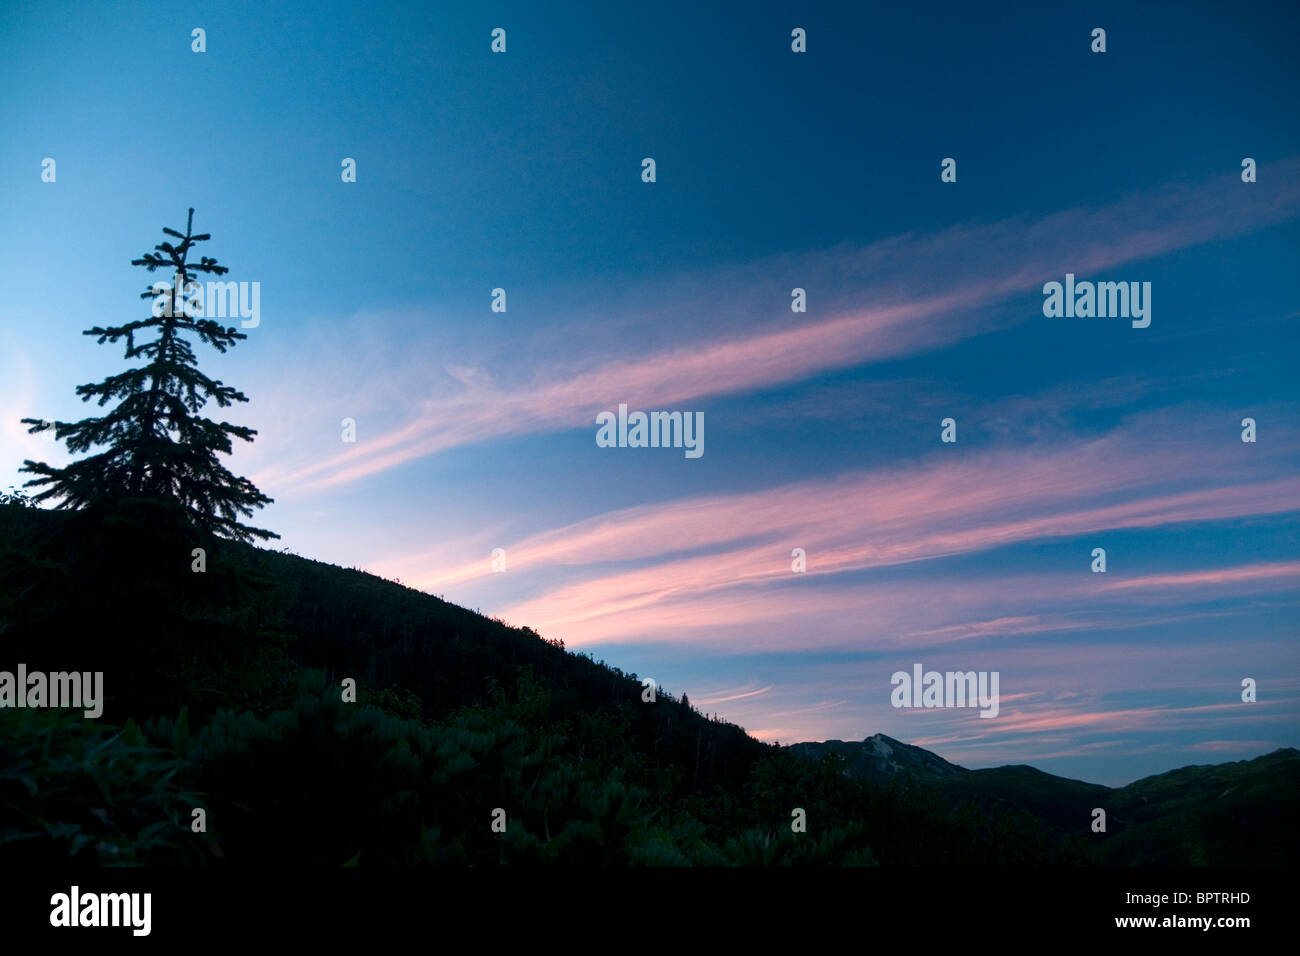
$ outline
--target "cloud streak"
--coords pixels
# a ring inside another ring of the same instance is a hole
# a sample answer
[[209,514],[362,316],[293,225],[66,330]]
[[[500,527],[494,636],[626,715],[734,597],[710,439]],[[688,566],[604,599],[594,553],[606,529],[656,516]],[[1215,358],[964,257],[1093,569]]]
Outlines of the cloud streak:
[[[303,491],[346,485],[450,448],[592,425],[596,413],[623,401],[651,408],[759,390],[828,372],[939,348],[1003,327],[1041,317],[1034,310],[999,316],[982,315],[979,308],[1038,291],[1042,282],[1070,271],[1083,275],[1239,234],[1296,216],[1300,209],[1300,162],[1292,158],[1270,168],[1269,180],[1286,184],[1273,191],[1233,189],[1225,179],[1140,193],[1100,208],[1068,210],[1033,221],[1015,219],[989,225],[959,225],[930,237],[898,236],[858,250],[838,250],[818,256],[787,257],[722,273],[696,284],[724,298],[737,284],[770,274],[806,275],[823,283],[829,317],[789,323],[789,315],[758,317],[711,334],[707,302],[681,300],[674,311],[696,318],[692,325],[681,324],[680,344],[643,354],[643,336],[629,334],[631,348],[573,353],[566,368],[551,375],[530,373],[526,365],[487,371],[472,360],[446,363],[455,391],[417,398],[412,419],[339,454],[266,468],[253,477],[260,486]],[[426,367],[411,377],[413,388],[429,379]],[[627,322],[627,317],[604,317],[605,324]]]
[[[1300,562],[1257,562],[1245,567],[1123,576],[1070,575],[1058,583],[1025,580],[1041,603],[1008,600],[1010,581],[990,600],[987,583],[976,578],[945,584],[943,606],[962,609],[954,620],[935,615],[932,585],[921,579],[860,580],[860,575],[1040,541],[1117,530],[1150,528],[1300,511],[1300,481],[1286,464],[1300,443],[1296,435],[1280,431],[1267,451],[1234,458],[1215,453],[1216,444],[1181,439],[1166,413],[1152,413],[1102,437],[968,454],[935,454],[915,463],[729,495],[714,495],[622,509],[529,536],[508,546],[513,574],[559,576],[540,593],[502,609],[503,616],[574,643],[650,638],[670,640],[727,632],[754,623],[833,617],[874,622],[873,630],[943,641],[988,635],[1099,627],[1098,618],[1040,611],[1045,587],[1058,601],[1139,600],[1148,608],[1159,604],[1158,592],[1195,586],[1199,594],[1293,588]],[[419,554],[386,563],[383,571],[426,589],[460,591],[491,575],[487,560],[430,567]],[[791,573],[791,550],[806,549],[807,573]],[[1183,416],[1189,432],[1206,434],[1212,424]]]

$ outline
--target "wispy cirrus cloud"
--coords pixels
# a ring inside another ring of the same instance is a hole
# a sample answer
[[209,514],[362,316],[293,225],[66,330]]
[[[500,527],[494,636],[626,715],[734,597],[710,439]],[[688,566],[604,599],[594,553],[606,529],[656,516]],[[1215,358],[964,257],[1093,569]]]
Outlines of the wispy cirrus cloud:
[[[1248,706],[1236,701],[1189,705],[1159,704],[1135,707],[1105,706],[1106,700],[1093,700],[1090,707],[1065,707],[1014,705],[979,730],[978,734],[955,725],[950,732],[914,735],[915,745],[951,753],[956,748],[978,756],[983,761],[996,763],[1018,754],[1014,759],[1054,759],[1082,756],[1109,748],[1131,749],[1135,738],[1156,736],[1167,742],[1155,746],[1170,749],[1170,741],[1216,732],[1221,733],[1228,727],[1247,733],[1268,733],[1271,727],[1283,732],[1294,719],[1297,697],[1282,697]],[[1231,750],[1256,752],[1248,743],[1223,741],[1216,748],[1199,748],[1193,741],[1186,744],[1189,750],[1211,749],[1218,753]]]
[[1300,585],[1300,561],[1282,561],[1257,563],[1239,567],[1186,571],[1145,575],[1123,579],[1108,580],[1098,588],[1102,591],[1120,591],[1217,587],[1227,585],[1238,585],[1287,579],[1294,579]]
[[[1039,538],[1066,536],[1106,528],[1141,527],[1295,510],[1300,489],[1286,458],[1300,447],[1300,434],[1284,430],[1258,456],[1227,458],[1209,452],[1223,443],[1181,439],[1180,424],[1204,436],[1221,425],[1195,409],[1146,413],[1105,435],[1023,445],[968,455],[941,453],[916,462],[792,483],[756,491],[681,499],[609,512],[512,542],[511,561],[515,569],[669,559],[681,562],[683,579],[742,581],[788,572],[789,547],[803,547],[809,554],[808,573],[821,574],[904,563]],[[490,572],[483,560],[436,565],[423,555],[391,558],[392,566],[417,587],[447,587],[481,578]],[[457,550],[443,546],[441,556]]]
[[[537,350],[559,358],[539,373],[531,343],[519,348],[531,361],[505,357],[500,368],[485,369],[473,355],[444,360],[444,376],[434,388],[425,363],[385,372],[390,388],[394,377],[408,381],[412,418],[343,452],[269,465],[253,476],[260,486],[301,491],[341,486],[450,448],[591,425],[597,412],[622,401],[660,407],[767,388],[823,373],[934,349],[1034,318],[1034,312],[987,314],[980,308],[1037,290],[1043,281],[1070,271],[1083,275],[1256,229],[1300,214],[1300,161],[1291,158],[1269,167],[1269,181],[1285,184],[1271,190],[1241,190],[1226,179],[1147,190],[1099,208],[1071,209],[1035,220],[1013,219],[993,224],[956,226],[931,236],[901,235],[859,249],[839,249],[816,255],[784,256],[687,282],[692,297],[652,309],[678,332],[667,345],[645,349],[645,337],[634,331],[639,315],[599,316],[602,324],[626,327],[629,334],[620,340],[607,334],[590,350],[563,324],[536,333],[563,341],[536,340]],[[745,316],[709,305],[772,275],[802,277],[793,281],[816,289],[824,303],[792,326],[790,314],[772,306]],[[327,375],[332,391],[365,390],[367,382],[349,382],[346,361]],[[724,310],[731,317],[725,322],[709,321]],[[663,294],[645,290],[652,301]]]
[[772,690],[775,685],[770,683],[765,685],[756,687],[749,685],[741,687],[715,691],[706,691],[701,695],[697,695],[692,701],[698,706],[713,706],[719,704],[754,698],[766,694]]
[[[1243,737],[1241,744],[1220,749],[1247,757],[1283,744],[1257,749],[1251,741],[1285,739],[1293,725],[1300,698],[1300,680],[1275,667],[1285,656],[1287,640],[1257,641],[1246,637],[1231,654],[1215,641],[1182,642],[1174,659],[1162,634],[1142,643],[1097,641],[1047,642],[1029,648],[1019,645],[898,650],[884,656],[870,654],[826,662],[801,657],[762,699],[729,704],[726,715],[766,739],[794,740],[827,739],[859,740],[877,731],[926,748],[967,767],[1017,762],[1096,758],[1101,769],[1110,757],[1148,752],[1170,757],[1209,735]],[[957,708],[892,708],[890,673],[919,661],[928,669],[1000,670],[1000,712],[996,719],[982,719],[972,710]],[[1263,677],[1267,700],[1249,704],[1240,701],[1240,662],[1252,661],[1250,673]],[[1088,774],[1085,779],[1124,777],[1112,767]]]
[[[1128,577],[1081,575],[1052,581],[1024,581],[1040,602],[1006,600],[1018,589],[1005,580],[991,601],[985,582],[970,579],[944,585],[943,616],[929,597],[931,585],[897,579],[836,584],[837,577],[1050,539],[1107,531],[1215,521],[1300,510],[1300,484],[1287,463],[1300,441],[1284,429],[1259,454],[1224,456],[1217,451],[1227,441],[1186,440],[1169,422],[1182,421],[1191,434],[1210,435],[1215,426],[1190,412],[1148,413],[1106,435],[955,456],[941,452],[918,462],[748,492],[692,498],[612,511],[510,543],[511,568],[516,572],[559,575],[540,592],[502,609],[503,616],[575,643],[646,638],[657,633],[662,641],[722,633],[754,623],[840,617],[818,633],[850,635],[843,622],[870,620],[872,634],[923,637],[936,643],[987,634],[1031,633],[1108,626],[1096,615],[1041,610],[1044,597],[1097,606],[1105,598],[1154,607],[1162,602],[1151,594],[1187,583],[1203,594],[1294,588],[1296,565],[1289,561]],[[430,565],[435,555],[390,559],[383,570],[420,587],[456,592],[492,574],[486,560]],[[797,546],[807,553],[807,573],[791,574],[791,550]]]

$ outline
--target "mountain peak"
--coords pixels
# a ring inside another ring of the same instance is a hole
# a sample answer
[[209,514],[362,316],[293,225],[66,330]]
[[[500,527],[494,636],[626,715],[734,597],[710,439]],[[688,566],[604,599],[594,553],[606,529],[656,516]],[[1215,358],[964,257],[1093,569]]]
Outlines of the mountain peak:
[[967,772],[964,768],[949,762],[925,749],[904,743],[881,733],[865,737],[861,742],[836,740],[793,744],[788,749],[793,753],[807,759],[817,760],[827,753],[834,753],[845,759],[845,774],[884,784],[896,778],[929,778],[945,777]]

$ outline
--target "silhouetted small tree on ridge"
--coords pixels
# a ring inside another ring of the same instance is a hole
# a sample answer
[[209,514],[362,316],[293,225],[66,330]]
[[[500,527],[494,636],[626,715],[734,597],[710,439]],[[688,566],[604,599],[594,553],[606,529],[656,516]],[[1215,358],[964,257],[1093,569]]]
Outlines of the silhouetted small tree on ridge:
[[[106,415],[71,423],[23,419],[32,434],[50,430],[75,454],[103,446],[107,449],[57,469],[43,462],[25,461],[22,471],[37,475],[24,485],[44,489],[33,495],[34,502],[57,501],[59,508],[83,509],[98,505],[113,506],[132,499],[177,504],[191,526],[216,536],[242,541],[277,538],[277,534],[240,523],[271,501],[246,478],[235,476],[220,463],[216,453],[231,454],[233,437],[252,442],[256,430],[201,417],[198,412],[211,399],[221,408],[249,400],[243,393],[201,373],[186,333],[224,353],[247,335],[202,315],[202,309],[188,303],[194,274],[222,275],[229,270],[205,255],[196,264],[188,259],[195,244],[211,239],[209,234],[193,235],[191,207],[184,234],[166,227],[162,231],[179,242],[164,241],[131,264],[153,271],[162,268],[174,271],[171,288],[150,287],[140,298],[154,299],[151,317],[112,327],[97,326],[82,333],[97,336],[99,344],[126,339],[125,359],[145,358],[147,363],[76,390],[85,402],[95,398],[101,407],[116,399],[119,403]],[[157,331],[157,338],[137,344],[139,333]]]

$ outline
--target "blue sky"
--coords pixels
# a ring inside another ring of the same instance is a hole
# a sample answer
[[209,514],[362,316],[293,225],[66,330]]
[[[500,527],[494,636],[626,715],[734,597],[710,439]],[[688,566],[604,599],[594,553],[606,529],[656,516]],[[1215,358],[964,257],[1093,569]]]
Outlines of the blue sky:
[[[89,414],[72,389],[121,368],[121,353],[79,332],[140,316],[147,273],[128,266],[192,207],[229,279],[261,283],[261,323],[229,356],[201,356],[203,366],[253,399],[228,417],[261,430],[232,466],[277,500],[258,520],[301,554],[382,574],[540,631],[663,684],[769,740],[851,739],[882,731],[971,767],[1016,762],[1105,783],[1297,745],[1300,690],[1296,625],[1300,428],[1296,415],[1300,140],[1295,7],[1096,4],[845,10],[825,5],[745,4],[620,9],[498,4],[464,12],[389,4],[222,4],[200,13],[165,5],[0,7],[0,174],[5,184],[0,245],[0,487],[18,482],[21,459],[67,460],[16,424],[25,415],[72,420]],[[1004,705],[992,721],[971,710],[894,710],[888,677],[919,662],[931,670],[998,670]],[[595,446],[595,413],[619,407],[704,412],[705,453]],[[1043,316],[1042,284],[1065,277],[1152,283],[1152,322]],[[1259,701],[1240,702],[1241,678],[1259,681]],[[808,53],[790,52],[792,28],[807,29]],[[939,442],[943,417],[957,420],[958,442]],[[1257,419],[1258,442],[1240,441],[1242,417]],[[1089,571],[1094,547],[1107,549],[1107,574]],[[793,287],[807,289],[808,312],[790,311]],[[1092,28],[1107,29],[1107,52],[1090,52]],[[942,158],[957,159],[957,182],[940,182]],[[507,30],[507,52],[489,51],[492,28]],[[1241,182],[1242,158],[1258,161],[1258,182]],[[357,183],[340,181],[342,158],[357,160]],[[340,441],[342,418],[357,420],[357,443]],[[190,51],[192,28],[206,29],[207,52]],[[807,572],[791,572],[791,549],[807,551]],[[645,156],[657,160],[657,182],[640,180]],[[507,312],[489,309],[496,287],[507,289]],[[494,547],[506,549],[506,573],[490,570]],[[57,181],[41,182],[43,158],[56,159]]]

